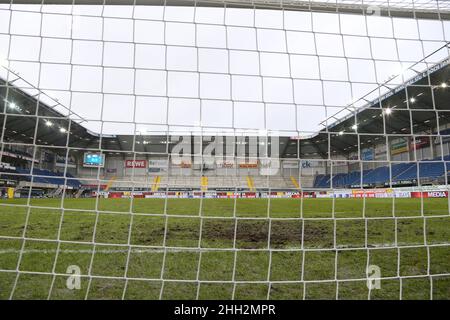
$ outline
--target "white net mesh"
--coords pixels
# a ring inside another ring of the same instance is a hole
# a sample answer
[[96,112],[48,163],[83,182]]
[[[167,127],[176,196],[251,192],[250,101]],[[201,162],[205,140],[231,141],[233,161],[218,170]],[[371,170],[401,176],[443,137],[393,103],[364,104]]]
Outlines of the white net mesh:
[[450,226],[447,170],[450,154],[448,93],[450,18],[448,1],[295,1],[289,2],[203,1],[102,1],[88,5],[81,1],[0,3],[0,120],[2,124],[0,164],[0,284],[1,299],[446,299],[450,298]]

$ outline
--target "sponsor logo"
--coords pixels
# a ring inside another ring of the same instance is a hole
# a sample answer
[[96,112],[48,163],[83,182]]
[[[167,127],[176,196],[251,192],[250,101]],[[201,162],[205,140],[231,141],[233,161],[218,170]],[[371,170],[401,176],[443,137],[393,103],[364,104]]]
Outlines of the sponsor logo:
[[447,197],[447,193],[443,191],[436,191],[434,192],[428,192],[427,195],[429,198],[443,198]]
[[128,168],[147,168],[147,160],[126,160],[125,163],[125,167]]

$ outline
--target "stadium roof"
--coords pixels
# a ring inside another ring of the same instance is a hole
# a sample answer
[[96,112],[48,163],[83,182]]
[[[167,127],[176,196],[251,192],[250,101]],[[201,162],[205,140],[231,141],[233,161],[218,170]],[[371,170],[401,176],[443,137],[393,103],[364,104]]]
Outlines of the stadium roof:
[[[317,158],[317,155],[328,159],[328,143],[330,143],[331,158],[335,155],[346,155],[358,149],[358,143],[362,149],[385,141],[387,135],[393,138],[420,134],[427,135],[439,133],[437,120],[441,126],[450,122],[450,107],[448,103],[450,96],[448,87],[450,76],[450,60],[446,59],[437,65],[409,80],[404,84],[394,88],[390,88],[389,92],[370,102],[365,106],[355,110],[350,114],[340,119],[333,119],[333,123],[315,135],[307,139],[300,140],[300,152],[301,158]],[[295,145],[290,144],[284,153],[296,155]]]
[[[401,17],[411,17],[425,19],[450,19],[450,5],[448,1],[438,0],[393,0],[389,1],[383,0],[74,0],[14,0],[14,4],[29,4],[62,5],[136,5],[159,6],[173,6],[188,7],[192,6],[201,7],[215,7],[240,8],[271,9],[275,10],[283,8],[285,10],[312,10],[326,12],[334,12],[371,15],[375,13],[382,16]],[[0,3],[7,3],[12,2],[9,0],[0,0]]]
[[[354,110],[352,114],[336,121],[310,138],[298,137],[280,137],[280,151],[283,158],[296,158],[299,152],[302,159],[313,159],[328,158],[328,144],[333,155],[346,155],[358,149],[358,140],[362,149],[386,140],[386,135],[394,137],[415,134],[437,134],[437,120],[440,125],[450,123],[450,86],[450,82],[450,67],[448,59],[415,77],[404,84],[394,88],[388,93],[369,103],[364,107]],[[15,87],[13,82],[6,86],[4,80],[0,80],[0,93],[2,98],[0,102],[0,121],[5,124],[4,143],[32,143],[36,135],[36,145],[59,148],[61,152],[65,152],[65,147],[89,149],[95,150],[100,148],[106,152],[146,152],[157,155],[170,152],[175,142],[166,142],[172,138],[166,135],[146,135],[139,132],[135,135],[99,135],[91,132],[76,121],[72,121],[51,106],[37,100],[40,95],[33,96]],[[71,132],[67,142],[67,131]],[[15,104],[7,102],[6,97]]]

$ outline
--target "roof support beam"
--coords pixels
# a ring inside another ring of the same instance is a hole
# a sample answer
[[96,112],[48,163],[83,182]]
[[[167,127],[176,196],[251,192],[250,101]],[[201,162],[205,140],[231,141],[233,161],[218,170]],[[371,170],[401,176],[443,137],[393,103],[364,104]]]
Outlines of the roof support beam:
[[[443,6],[438,9],[421,8],[417,3],[414,7],[387,5],[381,1],[379,3],[373,2],[369,4],[341,2],[337,1],[329,2],[317,0],[13,0],[13,4],[37,4],[35,5],[47,4],[58,5],[56,4],[71,5],[74,3],[77,5],[135,5],[158,6],[181,6],[188,7],[192,6],[203,7],[219,7],[261,9],[299,11],[309,11],[334,12],[352,14],[367,15],[371,16],[375,13],[382,16],[400,17],[404,17],[426,19],[441,19],[450,20],[450,10],[444,7],[445,1],[441,1]],[[0,3],[11,3],[11,0],[0,0]]]

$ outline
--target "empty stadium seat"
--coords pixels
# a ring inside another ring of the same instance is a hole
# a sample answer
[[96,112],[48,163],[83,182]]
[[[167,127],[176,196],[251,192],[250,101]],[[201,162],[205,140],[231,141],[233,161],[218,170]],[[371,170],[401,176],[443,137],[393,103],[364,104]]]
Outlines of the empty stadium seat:
[[[377,167],[379,168],[368,170],[364,170],[362,176],[363,184],[367,185],[386,184],[390,182],[390,181],[395,182],[417,180],[418,176],[422,179],[434,179],[444,176],[450,168],[450,162],[443,162],[441,157],[439,157],[429,160],[429,159],[420,161],[419,164],[415,163],[403,163],[393,164],[389,170],[389,166]],[[360,183],[361,175],[360,171],[354,171],[350,173],[341,173],[334,175],[331,180],[330,175],[320,174],[316,175],[313,186],[316,188],[329,188],[350,187]],[[450,160],[450,155],[448,155],[443,158],[446,161]],[[331,187],[331,181],[333,185]]]
[[31,182],[33,177],[33,182],[36,183],[48,184],[57,185],[64,185],[75,188],[79,188],[81,186],[81,182],[72,175],[67,174],[67,181],[64,177],[64,173],[55,173],[48,170],[37,169],[33,169],[32,176],[30,173],[30,169],[17,168],[11,173],[15,173],[18,175],[10,175],[12,180],[25,181]]

